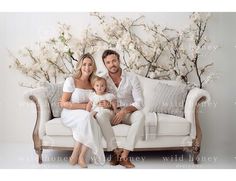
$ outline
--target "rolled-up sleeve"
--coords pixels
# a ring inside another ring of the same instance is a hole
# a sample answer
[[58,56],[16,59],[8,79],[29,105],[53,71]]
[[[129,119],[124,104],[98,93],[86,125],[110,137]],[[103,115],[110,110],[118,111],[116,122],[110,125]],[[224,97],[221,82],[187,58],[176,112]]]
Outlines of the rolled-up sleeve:
[[139,81],[137,77],[135,76],[133,76],[131,81],[132,87],[132,94],[134,101],[131,105],[135,107],[135,108],[139,110],[143,108],[144,106],[143,94],[141,86]]

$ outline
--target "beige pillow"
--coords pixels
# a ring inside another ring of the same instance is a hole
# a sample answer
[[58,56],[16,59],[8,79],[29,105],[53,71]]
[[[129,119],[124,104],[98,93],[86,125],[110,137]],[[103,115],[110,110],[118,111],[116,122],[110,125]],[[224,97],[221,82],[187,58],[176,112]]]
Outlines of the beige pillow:
[[154,96],[153,96],[149,106],[151,112],[155,112],[160,113],[169,114],[181,117],[184,117],[184,108],[187,95],[190,88],[186,85],[183,84],[179,85],[171,85],[160,83],[158,83],[155,87],[153,91],[155,92]]

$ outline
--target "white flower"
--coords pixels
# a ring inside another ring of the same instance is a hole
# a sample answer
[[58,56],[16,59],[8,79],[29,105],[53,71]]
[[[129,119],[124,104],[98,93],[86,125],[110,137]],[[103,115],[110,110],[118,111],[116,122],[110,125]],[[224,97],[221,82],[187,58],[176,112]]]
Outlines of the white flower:
[[123,46],[121,44],[119,40],[116,45],[116,49],[119,51],[123,50]]
[[157,55],[159,55],[162,51],[159,47],[156,51]]
[[27,75],[33,77],[35,72],[34,70],[30,69],[29,69],[27,73]]
[[134,49],[134,45],[131,41],[131,43],[129,43],[129,49],[132,50],[136,50]]
[[39,64],[41,63],[36,63],[31,66],[32,71],[35,71],[40,70],[41,65]]
[[141,60],[137,59],[137,57],[135,57],[136,64],[138,67],[142,66],[142,64]]
[[[149,25],[149,24],[140,20],[134,22],[134,20],[129,18],[123,19],[112,18],[107,21],[107,18],[97,13],[92,14],[98,17],[100,22],[99,26],[102,27],[101,32],[95,29],[87,28],[79,38],[74,38],[70,32],[70,26],[64,24],[60,24],[59,36],[53,37],[47,41],[37,43],[37,48],[29,48],[30,52],[25,51],[26,61],[21,61],[15,62],[16,68],[20,70],[25,74],[29,76],[35,76],[35,71],[42,79],[46,78],[41,69],[48,75],[50,79],[57,74],[57,78],[65,76],[66,73],[62,74],[54,64],[67,72],[73,72],[74,60],[71,64],[69,57],[65,54],[70,50],[74,53],[74,58],[80,57],[84,50],[91,53],[95,53],[96,56],[106,49],[111,48],[123,53],[120,57],[124,56],[129,69],[128,71],[132,70],[142,75],[146,75],[147,67],[143,67],[148,63],[151,63],[159,55],[163,52],[162,56],[157,62],[159,67],[148,73],[148,77],[153,78],[165,78],[167,77],[173,80],[181,81],[181,75],[185,75],[188,71],[192,71],[190,67],[196,66],[188,59],[193,59],[203,48],[207,48],[207,44],[209,41],[204,33],[203,35],[200,44],[206,43],[205,47],[196,46],[195,41],[198,35],[197,32],[199,30],[197,26],[200,22],[205,23],[210,16],[210,13],[193,13],[190,17],[190,24],[188,24],[188,29],[185,24],[181,30],[175,30],[156,24]],[[179,57],[178,57],[174,68],[173,56],[172,58],[171,55],[176,48],[176,38],[180,37],[181,46],[177,49]],[[159,34],[161,34],[169,38],[172,42],[168,42]],[[212,76],[208,76],[203,83],[208,83]],[[68,66],[69,71],[66,69],[65,65]],[[152,66],[156,66],[155,61]],[[131,23],[135,23],[136,27]],[[32,60],[36,57],[36,61]],[[202,70],[198,66],[199,71]],[[30,55],[32,52],[33,58]],[[193,71],[192,74],[197,73]],[[164,50],[161,49],[162,46]],[[210,48],[205,50],[210,50]]]
[[137,74],[142,75],[144,75],[146,73],[143,67],[140,67],[137,71],[136,69]]
[[128,44],[132,41],[131,40],[129,33],[124,33],[120,39],[120,43],[124,46],[130,45]]
[[68,52],[69,51],[69,47],[68,46],[64,46],[63,51],[64,52]]
[[194,22],[198,21],[202,18],[201,17],[200,13],[193,13],[190,17]]
[[175,73],[175,72],[172,68],[169,72],[169,78],[170,76],[171,80],[174,80],[176,76]]
[[156,73],[154,72],[149,72],[149,77],[152,79],[156,78]]
[[184,66],[185,65],[180,65],[179,68],[181,75],[185,75],[187,72],[186,65]]
[[155,69],[155,73],[158,77],[160,75],[160,71],[156,70]]
[[123,25],[127,28],[130,27],[132,23],[131,19],[127,18],[123,21]]
[[182,76],[177,76],[176,79],[176,81],[182,83],[183,81],[181,77]]

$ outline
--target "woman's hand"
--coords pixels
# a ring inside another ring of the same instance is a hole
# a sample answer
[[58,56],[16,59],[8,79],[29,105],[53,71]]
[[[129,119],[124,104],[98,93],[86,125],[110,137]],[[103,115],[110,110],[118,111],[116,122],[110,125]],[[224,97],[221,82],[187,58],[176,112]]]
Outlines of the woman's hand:
[[101,100],[98,104],[99,107],[102,107],[106,109],[111,109],[111,103],[107,100]]
[[68,101],[67,102],[61,101],[59,101],[59,104],[61,108],[71,108],[72,107],[72,103]]
[[60,99],[58,102],[58,103],[61,108],[63,108],[64,102],[63,103]]

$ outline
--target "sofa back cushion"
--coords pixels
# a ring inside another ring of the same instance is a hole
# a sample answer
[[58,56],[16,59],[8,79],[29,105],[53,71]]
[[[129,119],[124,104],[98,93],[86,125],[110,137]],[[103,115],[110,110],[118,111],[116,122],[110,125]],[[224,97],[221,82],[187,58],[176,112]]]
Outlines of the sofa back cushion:
[[188,94],[189,88],[189,87],[176,81],[170,80],[163,80],[151,79],[139,76],[138,76],[141,86],[143,90],[144,102],[144,110],[148,112],[153,112],[169,114],[181,117],[184,117],[184,106],[187,94]]
[[63,91],[63,83],[58,84],[54,84],[46,82],[42,83],[44,84],[40,84],[46,88],[46,95],[48,99],[51,109],[53,117],[56,118],[60,117],[61,115],[62,108],[60,107],[58,103],[62,95]]
[[152,108],[151,112],[153,112],[169,114],[181,117],[184,117],[184,107],[188,91],[189,90],[187,86],[185,85],[180,85],[176,86],[160,83],[155,87],[154,91],[156,92],[155,97],[152,98],[153,102],[152,100],[150,107]]

